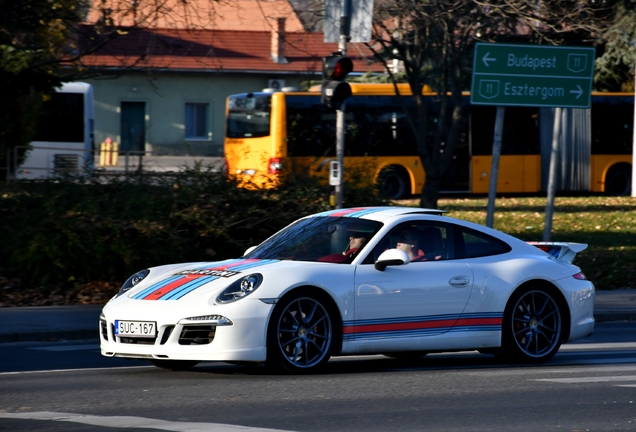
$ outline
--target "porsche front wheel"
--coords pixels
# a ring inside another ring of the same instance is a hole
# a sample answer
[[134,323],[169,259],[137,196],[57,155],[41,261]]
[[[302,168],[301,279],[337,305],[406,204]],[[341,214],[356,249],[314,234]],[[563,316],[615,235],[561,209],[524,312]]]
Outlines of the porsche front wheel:
[[553,357],[559,349],[563,339],[563,315],[557,300],[551,292],[541,287],[530,287],[514,293],[504,314],[503,329],[503,350],[504,358],[515,361],[530,363],[542,363]]
[[267,365],[293,373],[305,373],[314,372],[326,364],[333,352],[338,333],[337,316],[328,300],[322,295],[298,292],[284,298],[277,305],[272,315],[268,330],[267,353]]

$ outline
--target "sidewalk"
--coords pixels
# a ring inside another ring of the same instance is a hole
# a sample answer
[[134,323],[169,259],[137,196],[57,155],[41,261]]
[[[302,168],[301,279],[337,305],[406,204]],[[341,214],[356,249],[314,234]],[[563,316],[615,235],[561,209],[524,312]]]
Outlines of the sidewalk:
[[[99,332],[99,317],[102,305],[72,305],[70,306],[31,307],[0,308],[0,343],[23,341],[39,341],[69,339],[97,339]],[[624,289],[626,290],[596,291],[595,316],[597,322],[611,321],[636,320],[636,289]]]

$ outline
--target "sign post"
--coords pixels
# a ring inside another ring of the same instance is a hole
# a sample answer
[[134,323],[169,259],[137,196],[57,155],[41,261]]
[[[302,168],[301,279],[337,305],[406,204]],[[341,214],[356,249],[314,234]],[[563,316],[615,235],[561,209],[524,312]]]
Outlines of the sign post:
[[[498,119],[504,115],[499,115],[500,107],[511,106],[557,107],[554,122],[546,214],[543,241],[550,241],[556,182],[557,153],[562,108],[589,108],[591,100],[591,91],[594,68],[595,49],[590,47],[574,47],[477,43],[475,47],[471,93],[471,105],[498,105]],[[492,227],[501,141],[501,124],[497,122],[493,146],[493,150],[487,220],[487,226]]]

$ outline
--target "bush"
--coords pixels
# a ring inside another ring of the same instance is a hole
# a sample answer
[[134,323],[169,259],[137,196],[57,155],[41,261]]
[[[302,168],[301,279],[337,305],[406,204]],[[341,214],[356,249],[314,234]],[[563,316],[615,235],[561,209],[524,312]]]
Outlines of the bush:
[[[257,244],[301,216],[330,209],[329,188],[314,179],[298,177],[288,179],[276,188],[254,189],[239,188],[222,174],[198,167],[167,175],[139,174],[131,177],[109,176],[101,172],[85,177],[67,177],[44,181],[8,183],[4,186],[0,201],[0,254],[3,276],[19,279],[24,286],[41,286],[46,290],[73,289],[79,285],[97,282],[119,285],[131,274],[141,269],[164,264],[195,261],[214,261],[241,256],[249,246]],[[345,206],[386,205],[373,188],[345,184]]]

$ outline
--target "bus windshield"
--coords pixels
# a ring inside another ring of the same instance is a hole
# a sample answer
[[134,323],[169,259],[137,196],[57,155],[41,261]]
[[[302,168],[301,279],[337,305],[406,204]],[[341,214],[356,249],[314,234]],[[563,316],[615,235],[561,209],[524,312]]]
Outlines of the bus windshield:
[[227,138],[247,138],[268,136],[270,133],[270,121],[271,95],[255,95],[251,93],[233,96],[229,98],[229,105],[227,121]]

